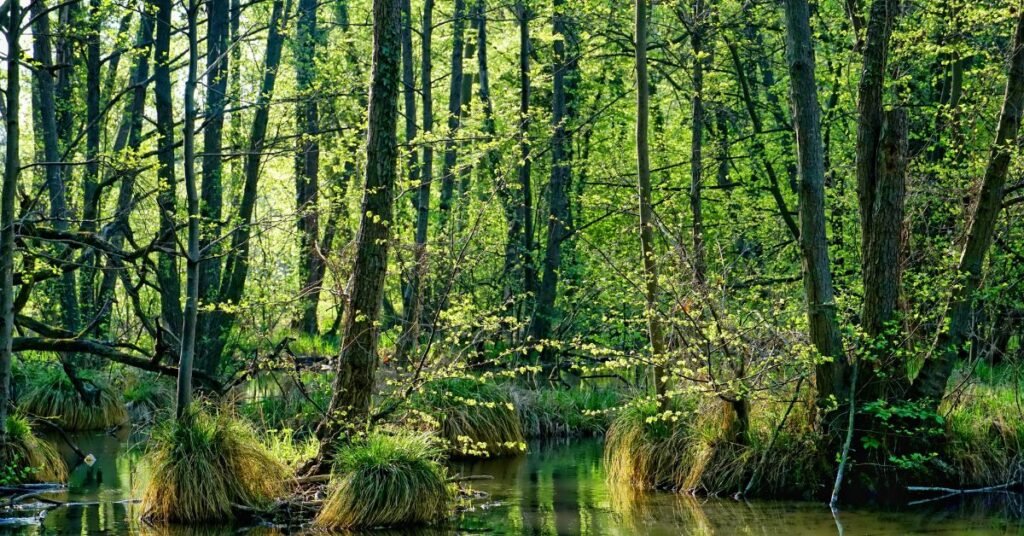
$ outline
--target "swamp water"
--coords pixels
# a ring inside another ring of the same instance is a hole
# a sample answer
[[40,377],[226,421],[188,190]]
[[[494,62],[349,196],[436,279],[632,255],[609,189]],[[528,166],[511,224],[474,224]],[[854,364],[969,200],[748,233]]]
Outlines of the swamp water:
[[[1014,494],[992,494],[966,502],[954,500],[939,501],[898,511],[854,509],[841,512],[838,524],[824,504],[756,501],[738,502],[727,499],[700,499],[669,493],[616,493],[606,481],[601,462],[601,443],[592,439],[567,442],[532,444],[529,454],[516,458],[454,463],[451,472],[461,475],[491,475],[493,479],[469,481],[474,489],[482,492],[470,510],[460,513],[449,528],[374,532],[375,535],[409,534],[432,536],[461,534],[530,535],[728,535],[739,534],[797,536],[917,534],[978,536],[1024,534],[1024,497]],[[95,454],[97,461],[91,468],[81,464],[72,471],[68,488],[47,496],[69,504],[44,511],[29,507],[18,512],[17,517],[0,520],[0,534],[34,535],[55,534],[125,534],[183,536],[246,534],[255,536],[288,534],[268,527],[155,528],[138,523],[139,505],[131,499],[138,497],[147,475],[128,436],[90,435],[74,437],[83,452]]]

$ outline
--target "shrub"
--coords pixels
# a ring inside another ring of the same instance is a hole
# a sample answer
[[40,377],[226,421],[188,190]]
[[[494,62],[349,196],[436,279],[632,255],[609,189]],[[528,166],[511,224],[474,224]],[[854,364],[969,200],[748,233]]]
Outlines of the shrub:
[[337,458],[333,473],[330,494],[315,522],[317,526],[329,529],[354,529],[419,525],[437,522],[447,517],[453,501],[453,489],[446,481],[446,471],[439,462],[442,452],[429,436],[405,433],[394,435],[376,434],[341,451]]
[[145,460],[151,469],[151,478],[143,494],[142,509],[144,518],[156,522],[197,523],[231,519],[233,503],[258,509],[284,493],[284,481],[287,475],[285,466],[272,457],[249,426],[225,412],[212,413],[204,408],[194,408],[183,420],[172,419],[154,431]]

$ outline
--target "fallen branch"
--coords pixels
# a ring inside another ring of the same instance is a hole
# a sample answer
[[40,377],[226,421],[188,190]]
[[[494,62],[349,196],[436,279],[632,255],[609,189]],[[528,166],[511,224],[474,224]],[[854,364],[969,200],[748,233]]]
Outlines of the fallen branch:
[[1008,483],[986,487],[976,488],[960,489],[944,487],[934,487],[908,486],[907,490],[913,492],[930,492],[943,493],[949,495],[960,495],[986,493],[1001,491],[1023,486],[1021,480]]

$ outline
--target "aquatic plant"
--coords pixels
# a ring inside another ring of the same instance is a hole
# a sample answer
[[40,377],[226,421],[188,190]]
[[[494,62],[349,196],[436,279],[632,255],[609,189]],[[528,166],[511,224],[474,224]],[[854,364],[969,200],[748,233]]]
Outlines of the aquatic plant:
[[326,529],[354,529],[419,525],[438,522],[448,516],[453,500],[453,489],[446,481],[446,471],[439,461],[443,453],[434,439],[427,435],[403,432],[393,435],[375,434],[342,450],[337,457],[332,478],[330,494],[314,524]]
[[483,456],[517,454],[526,450],[525,441],[521,422],[508,390],[503,386],[471,377],[461,377],[431,381],[413,396],[412,406],[435,420],[438,434],[448,445],[453,455],[470,456]]
[[196,406],[182,419],[172,419],[155,429],[145,457],[152,475],[142,497],[143,517],[154,522],[196,523],[232,519],[234,504],[257,508],[261,507],[284,493],[284,482],[288,471],[261,443],[252,428],[226,411],[217,412]]
[[30,379],[27,391],[20,399],[20,408],[29,414],[58,420],[62,427],[67,431],[99,430],[108,429],[127,422],[128,415],[122,395],[105,381],[97,377],[84,377],[83,381],[95,391],[93,400],[83,400],[63,371],[55,368],[46,368]]
[[27,419],[20,415],[9,415],[6,422],[7,434],[0,444],[0,484],[17,484],[33,482],[66,482],[68,474],[68,470],[56,447],[49,442],[34,435]]

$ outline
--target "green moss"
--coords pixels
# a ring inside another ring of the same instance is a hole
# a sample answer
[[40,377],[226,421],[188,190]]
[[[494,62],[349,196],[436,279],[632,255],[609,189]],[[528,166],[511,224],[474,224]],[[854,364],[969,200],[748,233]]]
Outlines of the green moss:
[[329,529],[358,529],[420,525],[438,522],[448,515],[453,502],[453,489],[446,481],[446,471],[440,463],[441,450],[429,436],[403,433],[396,435],[374,435],[339,452],[332,478],[330,495],[315,521],[316,526]]
[[154,430],[145,459],[150,468],[151,477],[142,497],[143,517],[154,522],[199,523],[232,519],[232,504],[254,507],[264,506],[283,493],[287,470],[262,444],[249,426],[224,412],[216,413],[197,408],[181,421],[173,419]]

